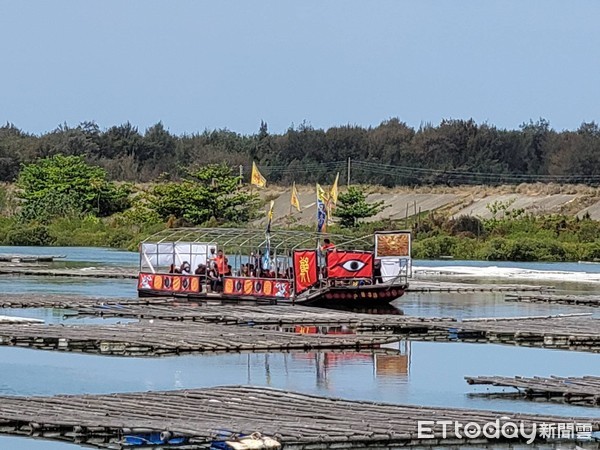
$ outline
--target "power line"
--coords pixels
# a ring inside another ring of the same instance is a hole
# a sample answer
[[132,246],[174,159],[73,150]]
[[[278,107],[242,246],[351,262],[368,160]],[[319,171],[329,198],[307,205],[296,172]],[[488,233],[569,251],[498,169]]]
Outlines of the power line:
[[491,172],[483,172],[461,169],[435,169],[411,166],[385,164],[372,161],[350,160],[346,161],[331,161],[319,163],[313,162],[292,167],[285,165],[265,166],[261,167],[265,174],[276,175],[302,174],[320,172],[324,170],[347,170],[351,164],[354,176],[367,173],[421,182],[447,182],[478,183],[532,183],[539,182],[548,183],[552,182],[559,183],[576,183],[595,184],[600,183],[600,175],[555,175]]

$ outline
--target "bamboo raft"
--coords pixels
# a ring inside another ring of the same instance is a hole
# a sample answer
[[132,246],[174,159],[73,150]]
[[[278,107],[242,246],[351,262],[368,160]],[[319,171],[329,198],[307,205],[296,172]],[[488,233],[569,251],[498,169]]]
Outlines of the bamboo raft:
[[7,254],[0,254],[0,262],[19,263],[27,263],[48,262],[52,262],[58,259],[62,259],[66,258],[66,255],[29,255]]
[[173,298],[162,298],[158,297],[148,298],[139,298],[135,297],[127,298],[94,297],[69,294],[51,294],[30,293],[26,294],[0,294],[0,308],[51,308],[74,309],[97,306],[140,305],[161,305],[174,304]]
[[[472,445],[478,448],[488,444],[497,444],[504,441],[481,436],[469,439],[462,435],[460,439],[451,433],[444,440],[441,425],[433,427],[433,439],[418,436],[418,420],[447,420],[463,423],[474,422],[480,425],[500,420],[500,424],[512,422],[522,426],[529,432],[537,426],[537,441],[542,443],[546,440],[540,431],[544,424],[588,424],[594,432],[600,428],[600,418],[580,418],[504,413],[500,412],[401,405],[320,397],[268,388],[235,386],[189,390],[118,394],[40,397],[0,397],[0,433],[65,441],[100,448],[123,449],[133,439],[145,438],[158,440],[161,448],[207,449],[212,445],[256,432],[271,437],[288,449],[296,450],[366,448],[391,448],[403,446],[441,446]],[[562,443],[574,440],[567,437]]]
[[88,278],[128,279],[137,279],[138,274],[137,269],[113,267],[104,267],[98,268],[94,267],[80,268],[53,268],[34,266],[16,266],[0,264],[0,275],[40,276],[63,277]]
[[392,329],[397,326],[420,326],[424,323],[453,323],[457,320],[450,318],[426,318],[398,315],[381,315],[357,313],[320,308],[293,305],[212,305],[185,303],[171,303],[144,305],[125,303],[116,305],[100,305],[84,306],[76,309],[79,315],[88,316],[147,319],[217,323],[225,325],[244,325],[255,326],[270,325],[285,326],[302,325],[325,326],[345,326],[364,331],[383,331]]
[[538,377],[529,378],[525,377],[516,377],[481,376],[477,377],[464,377],[469,385],[487,385],[516,388],[517,392],[495,392],[475,395],[525,398],[526,399],[537,399],[556,400],[579,405],[600,406],[600,377],[593,376],[575,377],[552,377],[548,378]]
[[600,319],[595,319],[589,316],[579,317],[560,317],[510,318],[502,318],[478,320],[471,319],[455,323],[448,327],[443,324],[430,324],[430,328],[425,333],[413,333],[408,337],[412,340],[439,341],[455,341],[481,343],[490,343],[555,349],[594,352],[600,352]]
[[504,300],[511,302],[536,303],[547,303],[568,305],[577,306],[600,307],[600,296],[588,295],[508,295]]
[[399,341],[398,337],[387,335],[332,335],[300,334],[248,327],[224,327],[220,325],[204,323],[196,323],[191,326],[184,324],[159,320],[140,323],[109,325],[54,325],[22,324],[18,325],[0,324],[0,345],[22,347],[43,350],[55,350],[117,356],[164,356],[198,353],[295,351],[308,351],[318,349],[347,349],[356,350],[376,348],[383,344]]
[[543,292],[555,289],[551,286],[526,285],[518,284],[483,284],[460,282],[436,282],[412,279],[410,282],[409,287],[406,292],[409,293],[468,293],[483,292],[496,293],[519,292]]

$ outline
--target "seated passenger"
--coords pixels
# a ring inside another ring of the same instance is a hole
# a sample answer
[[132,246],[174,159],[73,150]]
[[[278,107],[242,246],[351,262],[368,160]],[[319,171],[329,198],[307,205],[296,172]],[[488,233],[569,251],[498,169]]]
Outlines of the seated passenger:
[[214,292],[218,292],[220,281],[219,273],[218,272],[215,264],[213,263],[209,269],[207,273],[207,281],[210,286],[211,291]]
[[207,270],[206,265],[202,264],[198,264],[198,265],[194,273],[196,274],[194,275],[206,275]]
[[184,274],[190,274],[191,272],[191,267],[189,263],[190,262],[184,261],[181,266],[181,273]]

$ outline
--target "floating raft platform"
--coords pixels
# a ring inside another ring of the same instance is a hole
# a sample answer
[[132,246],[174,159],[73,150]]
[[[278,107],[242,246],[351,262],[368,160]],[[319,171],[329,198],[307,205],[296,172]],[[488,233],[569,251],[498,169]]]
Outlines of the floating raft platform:
[[[600,428],[600,418],[575,418],[507,413],[488,411],[401,405],[321,397],[268,388],[234,386],[203,389],[119,394],[40,397],[0,397],[0,433],[65,441],[98,448],[125,449],[133,439],[152,439],[163,448],[207,449],[212,445],[256,432],[274,439],[286,449],[299,450],[326,449],[389,448],[409,446],[447,446],[470,445],[477,448],[506,441],[481,437],[471,438],[443,437],[441,424],[433,427],[433,438],[418,437],[418,420],[456,421],[461,423],[474,422],[481,425],[498,420],[501,425],[509,421],[521,425],[529,433],[536,425],[538,433],[535,441],[544,443],[543,424],[589,424],[593,432]],[[562,443],[574,440],[567,437]]]
[[600,307],[600,296],[590,295],[508,295],[504,300],[511,302],[536,303],[544,303],[559,304],[577,306]]
[[[0,302],[6,307],[22,306],[41,307],[55,306],[73,309],[74,314],[141,319],[154,319],[168,327],[172,325],[181,325],[180,336],[186,336],[188,328],[193,329],[192,325],[212,324],[260,327],[276,326],[284,328],[296,325],[331,326],[347,326],[360,334],[376,335],[401,340],[483,343],[488,343],[591,352],[600,352],[600,319],[596,319],[587,314],[566,314],[555,316],[485,318],[458,320],[450,318],[426,318],[396,315],[359,314],[341,311],[286,305],[200,305],[172,299],[93,299],[74,296],[67,298],[28,296],[0,295]],[[152,356],[154,351],[145,346],[137,354]],[[67,338],[52,327],[52,339]],[[37,337],[43,342],[45,329],[39,329]],[[128,332],[119,335],[112,340],[128,339]],[[5,345],[10,345],[11,334],[0,334],[9,342]],[[39,347],[51,349],[57,345],[46,345],[42,343]],[[289,339],[294,333],[284,333]],[[228,332],[222,328],[219,333]]]
[[481,395],[497,397],[515,397],[529,399],[537,399],[556,400],[581,405],[600,406],[600,377],[593,376],[575,377],[552,377],[548,378],[536,377],[529,378],[525,377],[516,377],[481,376],[477,377],[464,377],[468,384],[475,385],[488,385],[514,388],[519,392],[493,392],[473,395]]
[[0,262],[21,263],[26,263],[49,262],[53,262],[57,259],[62,259],[66,258],[66,255],[30,255],[0,254]]
[[51,294],[30,293],[26,294],[0,294],[0,308],[50,308],[73,309],[96,306],[141,305],[159,305],[174,304],[173,297],[167,297],[163,298],[159,297],[146,298],[130,297],[132,298],[91,297],[69,294]]
[[258,326],[269,325],[284,326],[303,325],[326,326],[347,326],[360,331],[387,331],[396,327],[421,327],[425,324],[434,323],[443,323],[452,324],[456,323],[456,319],[450,318],[425,318],[399,315],[384,315],[357,313],[296,305],[270,305],[266,306],[254,305],[196,305],[188,303],[173,303],[150,305],[140,305],[126,303],[115,305],[95,305],[77,308],[77,314],[87,316],[96,316],[108,318],[158,319],[163,320],[204,322],[228,325],[241,325]]
[[76,325],[0,324],[0,345],[21,347],[44,350],[53,350],[77,352],[116,356],[163,356],[202,353],[296,351],[310,351],[318,349],[339,349],[360,350],[376,348],[383,344],[397,342],[400,338],[389,335],[334,335],[300,334],[248,327],[225,327],[221,325],[202,323],[186,324],[158,320],[154,322],[148,322],[112,325]]
[[405,291],[408,293],[470,293],[483,292],[496,293],[519,292],[543,292],[553,290],[553,286],[526,285],[518,284],[483,284],[473,283],[451,282],[441,281],[443,282],[436,282],[411,279],[409,284],[409,288]]
[[490,343],[555,349],[594,352],[600,352],[600,319],[595,319],[588,315],[558,316],[523,318],[508,318],[474,319],[465,320],[451,324],[426,324],[430,327],[422,333],[415,330],[407,330],[409,339],[414,340],[437,341],[454,341],[480,343]]
[[34,266],[17,266],[0,264],[0,275],[40,276],[53,277],[72,277],[122,279],[137,279],[138,273],[136,269],[119,267],[109,267],[65,268],[53,268]]

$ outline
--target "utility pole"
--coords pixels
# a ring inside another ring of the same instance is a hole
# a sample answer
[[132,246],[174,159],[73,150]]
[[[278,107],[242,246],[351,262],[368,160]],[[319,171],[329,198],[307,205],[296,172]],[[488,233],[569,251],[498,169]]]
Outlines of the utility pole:
[[347,168],[347,186],[349,189],[350,185],[351,169],[351,159],[352,158],[348,157]]
[[243,165],[239,165],[239,169],[240,185],[243,184]]

